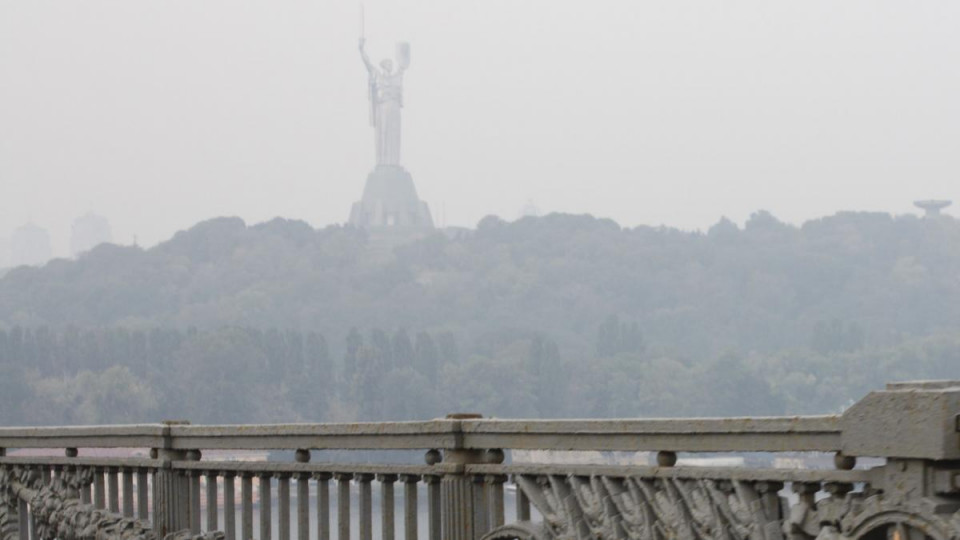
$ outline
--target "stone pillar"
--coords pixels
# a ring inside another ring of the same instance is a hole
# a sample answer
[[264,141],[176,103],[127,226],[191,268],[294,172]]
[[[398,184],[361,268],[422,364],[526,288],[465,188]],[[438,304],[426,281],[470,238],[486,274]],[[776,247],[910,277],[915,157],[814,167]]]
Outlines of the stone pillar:
[[[163,446],[152,450],[151,456],[158,461],[154,481],[154,520],[153,524],[158,538],[163,538],[169,534],[189,528],[189,509],[186,503],[189,496],[189,487],[187,482],[180,472],[173,469],[172,462],[188,459],[187,452],[173,449],[172,439],[169,433],[169,426],[190,423],[181,421],[166,421],[163,436]],[[195,456],[199,460],[199,452]]]
[[481,463],[482,452],[466,450],[446,450],[444,454],[444,467],[448,472],[442,476],[440,484],[442,506],[442,528],[444,540],[473,540],[482,527],[487,521],[482,505],[476,505],[477,501],[482,499],[482,484],[476,483],[474,477],[463,474],[463,465]]
[[[444,471],[440,481],[440,497],[442,508],[442,540],[477,540],[487,532],[489,521],[486,510],[484,485],[471,475],[466,474],[465,465],[485,463],[485,452],[478,450],[458,448],[443,451],[442,463],[436,465]],[[480,419],[482,415],[472,414],[451,414],[446,417],[454,422],[454,432],[460,432],[460,422],[465,419]],[[426,459],[429,464],[437,459],[432,451],[427,454]]]
[[154,526],[158,537],[162,538],[171,533],[189,528],[188,515],[181,511],[183,505],[180,499],[183,493],[183,479],[178,471],[172,470],[172,462],[186,459],[185,452],[167,449],[157,449],[157,457],[159,461],[155,475]]

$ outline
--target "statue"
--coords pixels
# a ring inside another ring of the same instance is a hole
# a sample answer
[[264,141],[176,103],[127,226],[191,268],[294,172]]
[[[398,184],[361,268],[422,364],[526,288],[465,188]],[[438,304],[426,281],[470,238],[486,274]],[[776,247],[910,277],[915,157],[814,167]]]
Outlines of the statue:
[[367,229],[396,229],[409,232],[421,232],[433,229],[433,221],[427,204],[419,198],[411,175],[400,164],[401,135],[401,110],[403,106],[403,76],[409,65],[409,43],[397,43],[395,56],[396,70],[392,59],[385,59],[377,66],[371,62],[365,50],[365,40],[363,36],[363,18],[361,5],[361,36],[359,40],[359,50],[368,75],[368,90],[370,123],[375,129],[376,166],[368,176],[361,200],[352,205],[349,223]]
[[397,68],[394,72],[394,62],[389,59],[382,60],[378,67],[373,65],[365,51],[365,40],[362,36],[359,41],[359,50],[369,77],[368,87],[370,104],[370,123],[375,129],[376,165],[400,166],[401,126],[401,109],[403,105],[403,75],[409,65],[409,43],[398,43],[396,47]]

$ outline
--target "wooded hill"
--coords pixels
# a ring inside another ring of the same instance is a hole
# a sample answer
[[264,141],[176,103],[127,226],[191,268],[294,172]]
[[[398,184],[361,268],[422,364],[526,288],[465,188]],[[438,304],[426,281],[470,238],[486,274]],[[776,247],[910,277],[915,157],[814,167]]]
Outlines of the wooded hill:
[[[128,401],[127,407],[69,403],[41,419],[27,406],[1,413],[3,422],[55,422],[66,413],[88,415],[74,421],[112,421],[120,411],[125,421],[187,416],[195,421],[275,421],[436,416],[456,409],[511,416],[574,416],[798,413],[833,411],[891,378],[956,377],[960,374],[960,223],[952,218],[928,219],[872,213],[843,213],[793,227],[759,211],[741,228],[724,219],[704,233],[649,227],[623,228],[609,220],[559,214],[508,223],[488,216],[473,230],[434,234],[384,252],[382,240],[346,226],[315,230],[303,222],[279,219],[250,227],[235,217],[206,221],[151,249],[102,245],[74,261],[56,260],[41,268],[12,268],[0,280],[0,370],[6,370],[5,385],[21,392],[18,403],[70,395],[65,387],[110,370],[117,384],[98,399]],[[228,381],[215,394],[241,400],[231,405],[177,397],[225,373]],[[113,394],[140,384],[145,401]]]

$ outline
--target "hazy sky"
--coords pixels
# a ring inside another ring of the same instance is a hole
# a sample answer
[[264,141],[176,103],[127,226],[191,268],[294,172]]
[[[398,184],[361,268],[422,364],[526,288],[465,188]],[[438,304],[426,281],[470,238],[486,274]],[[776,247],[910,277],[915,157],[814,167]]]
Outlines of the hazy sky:
[[[403,160],[438,221],[469,227],[491,212],[512,220],[529,197],[543,210],[608,216],[625,225],[655,224],[704,229],[725,215],[740,223],[760,207],[791,223],[845,209],[909,212],[914,198],[960,198],[960,1],[755,1],[367,0],[368,51],[375,60],[392,53],[395,40],[410,41],[413,61],[406,77]],[[117,241],[152,244],[204,218],[237,214],[252,223],[279,216],[306,220],[316,226],[345,221],[373,163],[373,133],[367,123],[366,76],[357,54],[358,1],[127,0],[0,0],[0,238],[29,219],[51,230],[58,253],[65,253],[71,220],[91,209],[110,218]]]

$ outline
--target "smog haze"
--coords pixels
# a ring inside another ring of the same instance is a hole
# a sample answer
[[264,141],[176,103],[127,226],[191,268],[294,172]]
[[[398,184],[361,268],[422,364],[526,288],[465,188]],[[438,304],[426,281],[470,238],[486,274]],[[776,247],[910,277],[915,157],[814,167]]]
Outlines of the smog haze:
[[[473,226],[488,213],[512,220],[529,198],[544,212],[592,213],[627,226],[665,224],[686,229],[705,229],[725,215],[740,223],[761,208],[792,224],[845,209],[911,212],[915,198],[955,198],[960,127],[957,23],[960,7],[956,3],[848,2],[587,2],[372,0],[365,2],[367,46],[374,61],[392,54],[395,41],[410,41],[413,59],[405,81],[404,160],[440,225]],[[253,223],[281,215],[321,226],[345,221],[373,162],[373,140],[367,121],[366,78],[357,53],[360,4],[353,2],[4,2],[0,6],[0,176],[0,237],[30,219],[52,231],[55,254],[66,255],[70,221],[91,210],[111,219],[116,242],[151,245],[205,218],[233,214]]]

